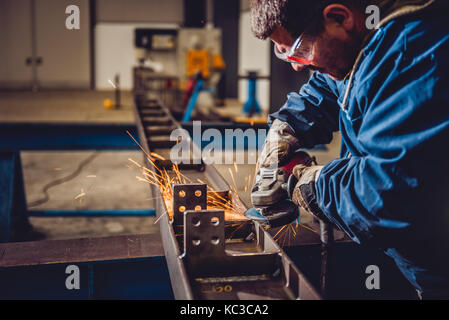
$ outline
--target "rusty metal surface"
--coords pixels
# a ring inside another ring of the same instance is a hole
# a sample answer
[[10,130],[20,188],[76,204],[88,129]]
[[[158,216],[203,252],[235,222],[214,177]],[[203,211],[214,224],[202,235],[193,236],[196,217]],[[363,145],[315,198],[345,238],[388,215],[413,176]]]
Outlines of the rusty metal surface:
[[160,234],[144,234],[142,235],[131,235],[95,238],[60,240],[49,240],[26,242],[17,242],[0,244],[0,267],[27,266],[43,264],[68,263],[99,261],[151,257],[161,256],[164,255]]
[[[195,201],[184,203],[182,225],[179,224],[180,212],[175,213],[175,224],[170,221],[168,212],[158,187],[151,184],[155,207],[159,221],[164,251],[168,266],[173,290],[177,299],[320,299],[320,295],[266,231],[258,223],[247,221],[224,221],[224,212],[205,210],[204,206]],[[148,144],[151,132],[147,128],[142,112],[151,108],[162,107],[156,100],[145,101],[136,99],[135,112],[137,128],[144,153],[150,154],[153,149]],[[192,170],[183,170],[182,173],[195,181],[199,179],[215,190],[229,190],[228,184],[213,166],[204,165],[202,171]],[[218,218],[217,229],[200,228],[196,230],[193,224],[200,222],[203,227],[212,216]],[[181,127],[169,114],[167,127]],[[169,153],[169,149],[160,147],[157,152],[165,155]],[[145,164],[151,170],[156,170],[149,161]],[[198,245],[198,241],[210,241],[204,246]],[[230,201],[240,201],[231,194]],[[179,194],[178,187],[174,187]],[[173,208],[178,205],[174,203]]]

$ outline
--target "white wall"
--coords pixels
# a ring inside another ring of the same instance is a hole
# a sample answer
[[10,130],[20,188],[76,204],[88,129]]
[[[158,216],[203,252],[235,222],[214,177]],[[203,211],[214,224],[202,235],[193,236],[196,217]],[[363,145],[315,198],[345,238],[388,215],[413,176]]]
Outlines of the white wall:
[[[89,11],[89,0],[43,0],[35,1],[35,25],[32,27],[32,8],[30,0],[0,0],[0,88],[20,88],[27,89],[32,86],[33,78],[32,66],[25,63],[26,59],[32,57],[32,28],[36,38],[36,56],[42,58],[42,63],[38,65],[36,75],[40,88],[90,88],[90,51],[89,32],[90,28]],[[68,30],[65,25],[65,20],[68,16],[65,12],[66,7],[71,4],[77,4],[80,9],[80,30]]]
[[[95,28],[95,88],[100,90],[105,89],[114,89],[108,80],[114,80],[115,74],[120,74],[120,87],[124,89],[132,89],[132,68],[137,62],[134,49],[134,30],[137,28],[176,28],[177,24],[167,24],[157,23],[145,24],[123,23],[98,23]],[[166,68],[165,72],[171,74],[176,74],[175,63],[165,63]],[[163,56],[153,55],[155,60],[164,60],[170,58],[165,52]],[[171,61],[176,61],[176,55],[174,51]]]
[[[248,11],[244,12],[241,12],[239,27],[239,75],[246,75],[249,70],[254,71],[258,71],[260,76],[265,76],[270,75],[270,45],[269,40],[263,41],[254,37],[251,31],[250,24],[250,15]],[[268,110],[270,98],[269,94],[270,90],[270,84],[269,80],[257,80],[257,99],[260,105],[263,110]],[[244,103],[247,100],[248,86],[247,80],[239,80],[238,93],[239,100]]]
[[[36,0],[36,28],[37,56],[41,56],[43,59],[42,65],[38,66],[38,79],[40,87],[51,88],[89,88],[91,80],[90,67],[90,21],[89,17],[90,13],[88,0]],[[65,20],[68,14],[65,14],[66,7],[72,4],[76,4],[80,10],[80,30],[68,30],[65,26]]]
[[0,36],[2,48],[0,50],[0,87],[22,87],[31,86],[32,78],[32,72],[31,67],[25,64],[25,60],[32,55],[31,38],[31,4],[29,0],[2,0],[0,3]]
[[[120,73],[120,84],[123,89],[132,89],[132,68],[136,63],[134,47],[134,28],[177,28],[183,22],[184,0],[96,0],[96,17],[97,23],[95,27],[95,89],[113,89],[108,80],[113,80],[116,73]],[[176,53],[152,53],[152,59],[161,61],[165,66],[165,72],[171,74],[177,74],[175,67]],[[166,63],[169,59],[173,63]]]
[[97,22],[116,22],[139,23],[144,23],[148,22],[155,23],[176,23],[178,24],[183,22],[183,12],[184,0],[96,0],[96,16]]

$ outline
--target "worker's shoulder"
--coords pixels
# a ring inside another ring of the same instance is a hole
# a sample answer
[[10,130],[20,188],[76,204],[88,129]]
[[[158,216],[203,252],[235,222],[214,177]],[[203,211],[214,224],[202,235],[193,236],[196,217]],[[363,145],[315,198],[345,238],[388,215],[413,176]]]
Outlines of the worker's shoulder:
[[389,48],[394,50],[407,51],[411,51],[433,47],[439,43],[446,40],[449,33],[449,20],[446,16],[447,11],[445,12],[440,12],[436,10],[430,10],[423,13],[419,13],[398,17],[388,22],[378,30],[379,34],[376,40],[382,40],[390,44]]
[[384,24],[376,31],[367,44],[364,49],[365,63],[369,66],[368,70],[372,71],[375,66],[382,68],[390,68],[395,65],[398,66],[404,63],[435,55],[445,56],[449,49],[449,45],[444,45],[449,43],[449,19],[441,17],[441,15],[433,16],[428,13],[424,15],[413,15],[396,18]]

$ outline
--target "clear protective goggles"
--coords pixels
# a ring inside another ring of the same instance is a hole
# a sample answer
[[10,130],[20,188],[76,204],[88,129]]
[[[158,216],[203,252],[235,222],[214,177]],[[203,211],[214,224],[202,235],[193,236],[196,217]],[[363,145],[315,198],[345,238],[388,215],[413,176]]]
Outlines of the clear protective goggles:
[[296,40],[288,51],[282,54],[278,49],[276,45],[274,45],[274,52],[277,58],[287,62],[302,65],[311,65],[313,56],[313,46],[315,41],[315,37],[302,33]]

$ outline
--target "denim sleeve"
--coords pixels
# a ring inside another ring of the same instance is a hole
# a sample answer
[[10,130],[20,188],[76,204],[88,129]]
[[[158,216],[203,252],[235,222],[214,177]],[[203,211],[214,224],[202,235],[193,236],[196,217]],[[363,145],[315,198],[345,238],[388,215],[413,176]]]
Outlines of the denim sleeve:
[[311,148],[319,144],[328,144],[332,139],[332,133],[338,130],[338,118],[340,109],[337,100],[337,88],[334,82],[325,75],[318,72],[314,72],[309,81],[300,89],[299,93],[293,92],[288,94],[288,98],[285,104],[277,112],[270,115],[269,123],[276,119],[287,122],[294,131],[300,142],[302,148]]

